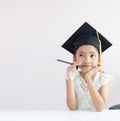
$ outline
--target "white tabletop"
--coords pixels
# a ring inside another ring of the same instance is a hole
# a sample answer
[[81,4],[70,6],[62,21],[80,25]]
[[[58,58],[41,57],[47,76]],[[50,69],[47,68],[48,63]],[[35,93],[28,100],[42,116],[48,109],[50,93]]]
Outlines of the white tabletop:
[[0,110],[0,121],[120,121],[120,110],[106,110],[102,112],[98,112],[82,111],[78,111],[62,110]]

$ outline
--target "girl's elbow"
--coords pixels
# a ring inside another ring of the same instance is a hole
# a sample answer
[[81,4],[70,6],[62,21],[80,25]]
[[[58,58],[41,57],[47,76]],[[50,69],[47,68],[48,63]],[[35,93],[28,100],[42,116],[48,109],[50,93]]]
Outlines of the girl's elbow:
[[70,110],[76,110],[78,108],[74,107],[69,107]]
[[97,112],[101,112],[105,109],[96,109]]
[[97,112],[102,112],[105,108],[105,106],[103,106],[96,109]]
[[76,110],[77,108],[73,106],[72,108],[72,106],[68,108],[71,110]]
[[73,105],[67,104],[68,108],[71,110],[76,110],[77,109],[77,105]]

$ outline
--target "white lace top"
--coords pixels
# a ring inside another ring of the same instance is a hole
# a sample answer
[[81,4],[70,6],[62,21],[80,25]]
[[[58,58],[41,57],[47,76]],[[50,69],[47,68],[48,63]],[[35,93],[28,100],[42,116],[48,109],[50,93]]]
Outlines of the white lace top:
[[[87,86],[83,78],[81,76],[79,71],[78,73],[74,79],[74,87],[77,98],[78,105],[78,109],[87,110],[95,110],[95,108],[91,99],[91,97],[87,88]],[[111,75],[110,75],[103,73],[103,75],[101,79],[100,80],[100,76],[99,71],[93,79],[93,82],[97,90],[98,90],[104,85],[108,82],[111,81],[112,78]]]

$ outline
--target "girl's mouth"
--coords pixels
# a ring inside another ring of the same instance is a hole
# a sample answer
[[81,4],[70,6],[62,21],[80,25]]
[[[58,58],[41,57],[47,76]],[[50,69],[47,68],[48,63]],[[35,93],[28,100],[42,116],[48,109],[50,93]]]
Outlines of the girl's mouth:
[[83,68],[87,68],[92,67],[91,65],[82,65]]

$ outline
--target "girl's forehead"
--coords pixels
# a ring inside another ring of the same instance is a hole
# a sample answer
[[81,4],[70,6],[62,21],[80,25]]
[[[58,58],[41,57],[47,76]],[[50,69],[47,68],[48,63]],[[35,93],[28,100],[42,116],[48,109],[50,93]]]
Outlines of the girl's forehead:
[[98,52],[97,48],[93,47],[95,46],[89,45],[83,45],[79,47],[76,52],[82,52],[80,51],[87,52]]

